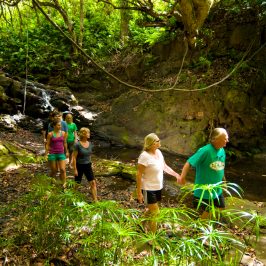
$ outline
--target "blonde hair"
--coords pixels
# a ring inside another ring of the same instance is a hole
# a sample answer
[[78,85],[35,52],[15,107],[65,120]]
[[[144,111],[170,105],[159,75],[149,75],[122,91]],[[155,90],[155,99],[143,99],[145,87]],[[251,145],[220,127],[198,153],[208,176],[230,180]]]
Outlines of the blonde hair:
[[210,142],[212,143],[218,138],[222,135],[228,135],[227,131],[223,128],[216,128],[211,132],[210,137]]
[[151,133],[147,135],[144,139],[144,143],[143,150],[145,151],[149,150],[154,143],[158,138],[158,137],[155,133]]
[[85,127],[82,127],[79,131],[79,136],[82,137],[86,135],[88,133],[90,133],[90,129]]

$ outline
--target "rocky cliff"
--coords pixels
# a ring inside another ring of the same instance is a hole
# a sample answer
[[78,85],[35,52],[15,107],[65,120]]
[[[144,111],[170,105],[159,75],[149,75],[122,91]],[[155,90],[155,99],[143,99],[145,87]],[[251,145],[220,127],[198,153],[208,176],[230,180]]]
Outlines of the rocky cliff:
[[[108,139],[130,146],[142,145],[144,136],[151,132],[156,132],[162,140],[162,147],[169,151],[185,155],[189,155],[207,141],[210,130],[214,127],[224,127],[229,131],[230,139],[229,149],[232,153],[262,153],[266,151],[266,142],[265,138],[266,126],[266,109],[265,80],[266,70],[265,65],[266,53],[265,42],[266,38],[265,23],[258,20],[254,10],[246,10],[237,17],[225,10],[216,10],[204,28],[197,48],[188,51],[183,68],[176,87],[188,91],[146,92],[127,88],[109,80],[100,78],[101,82],[97,86],[98,76],[90,74],[79,77],[82,87],[78,87],[76,79],[69,82],[69,86],[77,92],[81,92],[84,104],[91,101],[92,95],[96,95],[96,99],[108,99],[109,107],[100,114],[95,124],[95,129]],[[123,80],[152,89],[167,89],[173,85],[179,71],[185,51],[185,43],[181,37],[171,41],[157,44],[144,54],[135,53],[130,50],[109,67]],[[205,90],[200,90],[208,85],[218,82],[228,75],[244,57],[244,61],[234,74],[218,85]]]

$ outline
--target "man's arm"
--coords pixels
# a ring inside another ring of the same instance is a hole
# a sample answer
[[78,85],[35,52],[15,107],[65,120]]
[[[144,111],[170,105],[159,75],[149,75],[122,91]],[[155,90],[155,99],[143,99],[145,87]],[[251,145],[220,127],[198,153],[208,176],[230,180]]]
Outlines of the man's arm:
[[186,177],[191,167],[189,163],[187,161],[183,167],[181,175],[181,182],[183,185],[186,181]]

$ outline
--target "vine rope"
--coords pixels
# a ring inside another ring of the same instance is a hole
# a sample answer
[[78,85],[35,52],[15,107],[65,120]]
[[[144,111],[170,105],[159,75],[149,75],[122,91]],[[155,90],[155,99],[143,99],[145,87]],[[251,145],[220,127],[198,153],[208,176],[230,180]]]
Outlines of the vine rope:
[[[182,61],[181,66],[177,75],[174,85],[168,88],[162,89],[150,89],[137,86],[128,83],[123,81],[111,73],[106,70],[100,65],[84,51],[80,45],[79,45],[62,30],[50,17],[43,9],[40,4],[37,0],[33,0],[33,1],[41,12],[54,27],[78,49],[86,58],[90,60],[90,62],[98,68],[108,76],[112,78],[121,84],[122,84],[129,88],[141,91],[154,93],[155,92],[177,91],[190,92],[202,91],[216,86],[228,79],[234,72],[236,72],[245,61],[245,59],[251,50],[255,40],[251,43],[241,59],[227,75],[220,80],[202,88],[191,89],[179,88],[175,88],[178,82],[183,66],[188,50],[188,44],[185,38],[185,46],[186,46],[184,55]],[[265,47],[266,41],[260,48],[253,53],[247,61],[251,60],[257,53]]]

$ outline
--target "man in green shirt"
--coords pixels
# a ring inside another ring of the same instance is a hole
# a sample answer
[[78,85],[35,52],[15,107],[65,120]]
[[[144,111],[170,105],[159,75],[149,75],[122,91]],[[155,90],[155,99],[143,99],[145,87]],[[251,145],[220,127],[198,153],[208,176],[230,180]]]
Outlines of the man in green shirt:
[[[195,185],[201,185],[216,184],[220,182],[225,179],[224,172],[226,155],[223,146],[224,148],[229,140],[227,131],[223,128],[215,128],[212,132],[210,138],[210,143],[206,145],[201,148],[193,155],[188,159],[184,166],[182,170],[181,179],[184,184],[185,178],[191,167],[195,168],[196,174],[195,181]],[[222,189],[217,187],[210,191],[197,188],[194,191],[194,204],[197,206],[200,199],[206,205],[210,205],[213,201],[213,205],[221,209],[225,208],[225,202],[223,194]],[[206,208],[200,218],[208,218],[209,216],[208,208]]]

